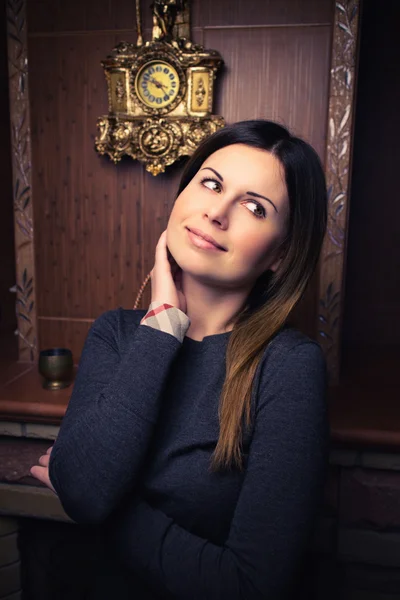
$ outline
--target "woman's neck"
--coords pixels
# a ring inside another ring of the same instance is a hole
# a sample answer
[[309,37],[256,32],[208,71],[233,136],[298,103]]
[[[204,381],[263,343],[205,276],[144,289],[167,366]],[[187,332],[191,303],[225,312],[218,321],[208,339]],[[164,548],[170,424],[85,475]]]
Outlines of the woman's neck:
[[182,288],[186,299],[187,307],[186,313],[191,321],[190,326],[187,332],[187,336],[195,340],[201,341],[205,336],[218,334],[233,330],[233,320],[240,311],[244,305],[250,290],[229,290],[205,284],[183,272],[182,283]]

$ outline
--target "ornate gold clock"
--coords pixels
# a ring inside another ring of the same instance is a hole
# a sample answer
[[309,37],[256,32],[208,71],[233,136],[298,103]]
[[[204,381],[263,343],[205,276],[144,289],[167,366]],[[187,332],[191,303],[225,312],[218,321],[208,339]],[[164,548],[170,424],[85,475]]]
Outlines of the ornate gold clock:
[[100,118],[97,123],[99,134],[95,141],[95,148],[101,154],[107,154],[116,164],[125,154],[144,163],[150,173],[157,175],[182,156],[191,154],[203,139],[224,125],[223,117],[212,115],[213,92],[215,75],[223,61],[219,53],[194,44],[190,40],[189,11],[188,0],[157,0],[152,4],[153,16],[152,41],[143,44],[140,20],[140,8],[137,0],[136,8],[137,14],[138,41],[137,45],[121,42],[102,63],[105,71],[108,86],[109,114]]

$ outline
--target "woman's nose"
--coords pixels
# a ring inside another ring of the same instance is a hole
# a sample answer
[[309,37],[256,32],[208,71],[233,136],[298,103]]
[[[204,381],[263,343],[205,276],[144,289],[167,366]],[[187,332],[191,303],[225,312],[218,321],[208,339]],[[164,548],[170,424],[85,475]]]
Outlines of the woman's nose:
[[218,206],[214,206],[205,211],[205,216],[212,222],[218,224],[221,228],[226,229],[228,225],[229,215],[229,204],[220,202]]
[[205,213],[205,215],[209,220],[215,224],[219,224],[220,228],[225,229],[227,228],[228,220],[226,216],[221,213],[221,211],[217,211],[213,210],[215,211],[209,211]]

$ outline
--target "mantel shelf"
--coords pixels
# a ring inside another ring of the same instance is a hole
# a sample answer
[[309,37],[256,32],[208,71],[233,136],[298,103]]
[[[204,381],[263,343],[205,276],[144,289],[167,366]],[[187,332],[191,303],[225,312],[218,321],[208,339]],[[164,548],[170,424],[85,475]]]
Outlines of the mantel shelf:
[[59,424],[63,417],[73,388],[73,384],[66,388],[56,391],[45,390],[42,386],[42,378],[37,369],[37,365],[31,363],[9,362],[0,364],[0,420],[38,423],[46,423]]

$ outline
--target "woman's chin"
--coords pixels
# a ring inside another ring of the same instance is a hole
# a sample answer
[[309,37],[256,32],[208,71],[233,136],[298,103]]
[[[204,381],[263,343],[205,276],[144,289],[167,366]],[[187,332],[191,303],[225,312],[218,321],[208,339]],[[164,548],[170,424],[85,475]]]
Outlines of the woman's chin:
[[196,268],[188,264],[187,259],[181,267],[183,273],[183,277],[187,277],[198,281],[205,284],[211,285],[215,285],[222,280],[217,273],[210,273],[210,269],[200,269],[197,264]]
[[183,280],[191,280],[206,287],[211,287],[215,289],[219,288],[225,291],[231,291],[239,288],[240,286],[237,282],[227,279],[223,274],[215,272],[210,273],[210,270],[201,270],[198,268],[188,268],[182,267]]

